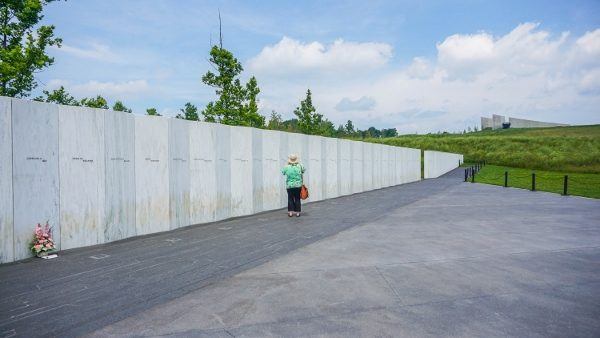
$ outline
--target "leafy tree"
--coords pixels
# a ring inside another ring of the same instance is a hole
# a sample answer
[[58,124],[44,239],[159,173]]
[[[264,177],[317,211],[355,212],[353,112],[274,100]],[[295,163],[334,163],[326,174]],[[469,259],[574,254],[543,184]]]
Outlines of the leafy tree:
[[112,110],[116,111],[120,111],[130,113],[132,113],[132,110],[124,105],[121,101],[116,101],[112,108]]
[[318,134],[324,136],[329,137],[333,137],[336,135],[336,131],[333,123],[327,119],[324,119],[321,123],[320,122]]
[[199,121],[198,111],[197,107],[189,102],[187,102],[184,107],[184,108],[180,109],[181,113],[176,116],[176,118],[188,120],[193,121]]
[[284,127],[283,122],[281,115],[274,111],[272,111],[269,120],[267,124],[267,128],[273,130],[283,130]]
[[397,137],[398,135],[397,129],[395,128],[391,128],[387,129],[382,129],[382,136],[385,137]]
[[256,79],[253,75],[250,79],[246,85],[245,91],[246,93],[246,102],[243,106],[242,113],[242,121],[247,122],[249,126],[258,127],[264,127],[265,121],[265,117],[258,113],[257,97],[260,92]]
[[42,12],[43,7],[54,0],[2,0],[0,8],[0,96],[25,97],[38,85],[34,75],[54,63],[54,59],[46,55],[46,48],[51,45],[60,47],[62,39],[54,37],[54,26],[43,25],[34,30],[34,28],[43,18]]
[[345,125],[340,124],[337,129],[336,132],[336,136],[338,137],[342,137],[346,135],[346,130],[344,126]]
[[284,131],[293,132],[299,132],[298,119],[294,118],[282,122],[284,127],[283,129]]
[[94,98],[83,98],[80,103],[81,106],[85,106],[94,108],[109,109],[106,99],[99,95],[98,95]]
[[242,85],[238,77],[243,70],[241,63],[235,58],[231,52],[219,46],[213,46],[211,50],[209,62],[216,69],[216,73],[209,71],[202,77],[202,82],[214,88],[216,93],[220,97],[217,101],[209,103],[202,113],[206,122],[218,122],[230,125],[239,125],[257,127],[264,127],[264,117],[258,114],[257,101],[257,96],[260,92],[256,80],[253,76],[245,86]]
[[309,134],[318,134],[320,126],[323,120],[323,115],[316,113],[316,109],[312,103],[312,94],[309,88],[307,91],[306,98],[300,102],[300,106],[295,109],[294,112],[298,119],[298,125],[299,129],[302,133]]
[[371,137],[378,138],[382,137],[382,131],[381,131],[374,127],[369,127],[367,131],[368,135],[366,136]]
[[163,116],[157,112],[156,108],[149,108],[146,110],[147,114],[147,115],[152,116]]
[[46,97],[40,96],[37,97],[33,100],[37,101],[53,103],[65,105],[78,106],[80,105],[79,101],[72,96],[67,92],[63,86],[58,89],[56,89],[51,92],[47,90],[44,90],[43,93]]
[[355,133],[355,131],[353,123],[351,120],[348,120],[344,128],[345,128],[345,130],[346,134],[351,135]]

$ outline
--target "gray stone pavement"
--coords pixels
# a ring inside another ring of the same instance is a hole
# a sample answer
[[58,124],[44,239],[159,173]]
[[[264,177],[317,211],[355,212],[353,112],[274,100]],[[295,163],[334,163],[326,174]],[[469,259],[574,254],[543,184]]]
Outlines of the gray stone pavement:
[[600,201],[539,192],[460,182],[460,170],[445,177],[306,205],[305,217],[289,219],[279,211],[99,246],[89,249],[64,252],[57,261],[32,260],[0,267],[0,335],[33,336],[50,335],[215,337],[316,336],[529,336],[600,336]]

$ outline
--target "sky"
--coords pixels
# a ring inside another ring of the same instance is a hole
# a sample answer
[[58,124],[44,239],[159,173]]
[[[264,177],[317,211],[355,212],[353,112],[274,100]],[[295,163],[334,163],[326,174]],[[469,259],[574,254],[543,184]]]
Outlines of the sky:
[[45,9],[43,23],[55,25],[55,35],[63,39],[62,47],[48,50],[56,63],[38,75],[39,86],[31,96],[63,86],[76,97],[103,95],[111,101],[120,100],[140,115],[152,106],[167,116],[174,116],[188,101],[201,108],[216,98],[214,90],[201,82],[202,75],[212,69],[208,61],[210,46],[218,42],[219,31],[218,12],[222,19],[223,46],[233,53],[244,66],[243,81],[255,75],[261,89],[259,105],[261,114],[269,116],[274,110],[285,118],[293,118],[293,111],[310,88],[317,110],[337,125],[351,119],[358,128],[397,128],[400,133],[424,133],[442,131],[459,131],[479,125],[481,116],[496,114],[553,122],[576,124],[600,124],[600,1],[252,1],[80,0],[50,3]]

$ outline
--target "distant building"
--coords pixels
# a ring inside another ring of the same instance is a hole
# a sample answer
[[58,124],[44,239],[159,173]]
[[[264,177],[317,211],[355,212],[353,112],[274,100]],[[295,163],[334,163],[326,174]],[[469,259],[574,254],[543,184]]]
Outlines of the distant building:
[[509,117],[508,122],[504,116],[493,114],[491,118],[487,117],[481,117],[481,129],[494,129],[521,128],[539,128],[550,127],[565,126],[569,126],[568,124],[552,123]]
[[493,124],[492,122],[492,118],[485,117],[481,117],[481,130],[488,129],[492,129]]

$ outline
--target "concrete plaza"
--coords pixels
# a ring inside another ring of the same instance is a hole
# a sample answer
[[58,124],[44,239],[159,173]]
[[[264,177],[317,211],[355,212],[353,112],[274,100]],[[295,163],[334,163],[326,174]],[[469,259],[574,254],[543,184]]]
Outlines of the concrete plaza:
[[582,198],[462,182],[460,169],[440,178],[308,204],[303,217],[288,219],[282,210],[66,252],[53,261],[31,260],[0,266],[0,336],[160,336],[197,337],[334,336],[338,337],[457,336],[471,337],[520,336],[598,337],[600,328],[600,201]]

